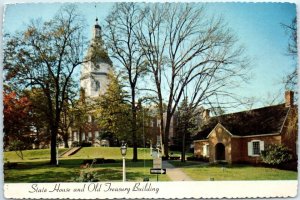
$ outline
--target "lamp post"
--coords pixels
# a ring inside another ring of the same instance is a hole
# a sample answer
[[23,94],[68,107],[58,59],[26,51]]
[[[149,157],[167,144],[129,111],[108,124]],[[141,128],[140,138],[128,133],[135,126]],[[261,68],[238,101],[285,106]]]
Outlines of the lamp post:
[[123,140],[122,143],[120,150],[121,150],[121,154],[123,159],[123,182],[127,181],[126,180],[125,164],[125,158],[127,150],[127,145]]

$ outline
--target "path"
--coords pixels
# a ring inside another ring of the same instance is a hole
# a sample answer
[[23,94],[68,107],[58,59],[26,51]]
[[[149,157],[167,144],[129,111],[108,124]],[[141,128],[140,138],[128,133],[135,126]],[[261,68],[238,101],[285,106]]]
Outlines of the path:
[[67,157],[73,155],[79,151],[82,147],[73,147],[71,148],[70,148],[66,151],[62,153],[59,157]]
[[176,168],[171,164],[167,161],[163,161],[162,165],[164,166],[162,167],[167,169],[166,175],[167,174],[169,178],[173,181],[192,181],[192,179],[187,175],[179,168]]

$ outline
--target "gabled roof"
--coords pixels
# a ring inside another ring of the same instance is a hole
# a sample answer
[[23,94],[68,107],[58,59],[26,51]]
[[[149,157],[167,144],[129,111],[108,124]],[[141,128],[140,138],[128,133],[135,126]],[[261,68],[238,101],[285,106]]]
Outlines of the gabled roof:
[[232,135],[237,136],[241,136],[262,135],[267,134],[280,133],[280,132],[289,110],[289,107],[285,107],[285,104],[279,104],[281,105],[270,106],[251,110],[229,114],[213,117],[209,119],[209,120],[201,129],[193,139],[196,140],[207,139],[207,137],[217,124],[219,123],[227,129]]

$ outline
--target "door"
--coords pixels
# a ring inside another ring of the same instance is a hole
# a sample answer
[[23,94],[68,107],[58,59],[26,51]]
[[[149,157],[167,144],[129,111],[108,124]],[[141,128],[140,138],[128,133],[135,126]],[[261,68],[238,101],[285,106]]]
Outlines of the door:
[[215,159],[218,160],[225,160],[225,148],[224,144],[220,143],[218,143],[217,145],[216,143],[215,150]]

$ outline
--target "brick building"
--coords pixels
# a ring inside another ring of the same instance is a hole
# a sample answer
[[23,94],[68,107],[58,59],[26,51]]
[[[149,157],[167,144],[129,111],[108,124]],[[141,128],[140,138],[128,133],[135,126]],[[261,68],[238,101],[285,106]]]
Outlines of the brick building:
[[197,157],[207,157],[211,163],[221,161],[231,163],[257,163],[261,162],[261,158],[260,154],[268,145],[275,144],[282,144],[288,147],[292,152],[294,160],[297,158],[297,138],[298,126],[297,128],[298,116],[297,107],[293,103],[293,99],[294,93],[291,91],[285,91],[285,103],[246,111],[229,114],[213,117],[209,117],[209,112],[206,112],[206,121],[202,127],[200,132],[194,137],[194,155]]

